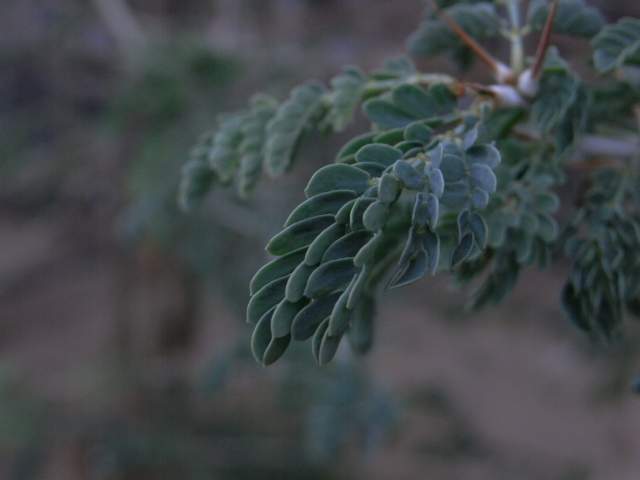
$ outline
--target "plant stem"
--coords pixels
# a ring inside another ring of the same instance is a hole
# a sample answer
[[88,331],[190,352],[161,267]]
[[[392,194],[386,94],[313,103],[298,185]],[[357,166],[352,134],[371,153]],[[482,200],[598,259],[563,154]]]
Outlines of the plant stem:
[[506,4],[511,26],[510,38],[511,44],[511,67],[516,74],[520,73],[524,68],[524,52],[522,32],[520,22],[520,0],[506,0]]
[[533,67],[532,70],[532,75],[534,79],[538,77],[541,71],[549,44],[554,21],[558,6],[558,0],[553,0],[551,4],[540,40],[537,49]]

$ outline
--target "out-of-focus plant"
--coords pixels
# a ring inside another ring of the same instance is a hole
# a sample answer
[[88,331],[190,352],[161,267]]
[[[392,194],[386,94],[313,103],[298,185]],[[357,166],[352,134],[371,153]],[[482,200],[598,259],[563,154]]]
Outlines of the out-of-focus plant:
[[[572,322],[593,337],[610,340],[619,335],[626,314],[637,314],[640,295],[640,232],[637,103],[638,98],[637,67],[640,57],[640,20],[626,18],[609,25],[597,10],[582,0],[531,1],[525,13],[521,0],[431,2],[431,12],[408,43],[415,55],[431,56],[449,52],[467,63],[476,57],[490,69],[495,81],[486,84],[459,80],[448,74],[419,72],[408,58],[393,59],[372,74],[349,66],[326,86],[316,81],[296,87],[284,102],[258,94],[245,110],[222,116],[216,128],[202,136],[184,170],[179,202],[188,209],[216,186],[234,186],[243,197],[249,194],[264,173],[276,178],[292,168],[300,143],[310,131],[339,132],[349,125],[360,106],[372,128],[348,142],[337,154],[335,163],[322,167],[311,177],[305,190],[306,200],[292,211],[283,228],[265,247],[276,258],[259,270],[251,281],[247,320],[255,328],[250,344],[258,362],[272,364],[286,351],[291,341],[311,340],[312,353],[321,365],[331,361],[345,336],[356,352],[366,352],[372,344],[375,307],[382,289],[408,285],[429,274],[450,272],[462,282],[480,282],[472,301],[474,308],[501,302],[512,289],[523,268],[566,258],[571,265],[561,300]],[[604,77],[606,85],[582,79],[551,41],[554,33],[589,40],[593,51],[593,70]],[[512,54],[507,65],[478,43],[491,38],[507,40]],[[556,189],[568,180],[582,182],[577,198],[561,203]],[[525,51],[525,37],[539,34],[537,49],[530,58]]]

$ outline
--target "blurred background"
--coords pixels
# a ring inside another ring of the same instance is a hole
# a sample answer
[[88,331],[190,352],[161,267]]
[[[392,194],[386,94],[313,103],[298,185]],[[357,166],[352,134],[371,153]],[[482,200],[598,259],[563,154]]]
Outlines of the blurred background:
[[[256,89],[283,97],[292,86],[310,77],[326,80],[345,63],[374,69],[384,58],[402,53],[405,39],[417,25],[425,3],[415,0],[1,0],[0,32],[0,478],[9,480],[240,479],[466,479],[637,480],[640,476],[640,399],[629,394],[629,381],[640,367],[638,328],[623,342],[606,350],[589,344],[563,317],[558,298],[566,265],[526,275],[504,307],[466,314],[460,292],[445,278],[427,280],[386,297],[378,317],[376,346],[367,358],[355,358],[345,350],[331,367],[316,368],[306,344],[269,369],[257,366],[248,351],[249,328],[243,321],[250,277],[266,259],[263,246],[302,197],[302,188],[313,169],[331,160],[340,144],[363,125],[333,139],[312,139],[302,151],[295,172],[276,182],[262,182],[254,199],[242,203],[230,192],[216,191],[203,208],[183,215],[175,203],[180,168],[198,135],[213,125],[219,113],[242,106]],[[620,0],[597,2],[609,19],[640,13],[640,6]],[[447,59],[420,64],[424,69],[457,71]],[[565,44],[578,59],[589,51],[584,43]],[[482,81],[485,71],[460,73]]]

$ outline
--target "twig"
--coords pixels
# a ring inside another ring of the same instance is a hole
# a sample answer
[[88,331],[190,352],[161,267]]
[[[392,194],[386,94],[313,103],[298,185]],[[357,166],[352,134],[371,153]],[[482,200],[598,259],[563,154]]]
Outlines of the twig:
[[500,82],[510,80],[512,76],[511,70],[496,59],[474,39],[451,17],[444,11],[440,9],[435,0],[429,0],[436,13],[458,36],[486,65],[490,67]]
[[535,57],[534,64],[532,71],[532,75],[534,79],[538,78],[549,46],[551,33],[552,32],[553,24],[557,12],[558,0],[553,0],[538,44]]
[[520,21],[520,0],[507,0],[507,8],[511,25],[511,32],[510,36],[511,44],[511,68],[517,73],[521,72],[524,67],[524,49]]

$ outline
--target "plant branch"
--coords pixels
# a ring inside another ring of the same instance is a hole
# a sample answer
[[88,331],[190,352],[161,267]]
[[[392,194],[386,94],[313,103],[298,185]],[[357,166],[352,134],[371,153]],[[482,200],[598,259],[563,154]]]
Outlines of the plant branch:
[[445,11],[441,9],[434,0],[429,0],[435,11],[437,16],[448,25],[451,29],[478,57],[482,61],[489,67],[501,82],[512,78],[511,70],[496,59],[474,39],[451,17]]
[[524,50],[522,34],[520,22],[520,0],[507,0],[506,3],[511,25],[510,39],[511,43],[511,67],[516,74],[522,71],[524,67]]
[[557,12],[558,4],[558,0],[553,0],[538,44],[535,57],[534,64],[532,70],[532,75],[534,79],[538,78],[549,46],[551,33],[552,32],[553,24]]

